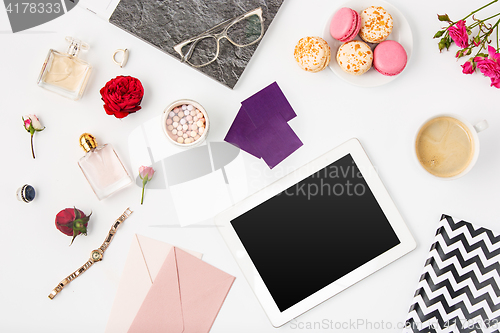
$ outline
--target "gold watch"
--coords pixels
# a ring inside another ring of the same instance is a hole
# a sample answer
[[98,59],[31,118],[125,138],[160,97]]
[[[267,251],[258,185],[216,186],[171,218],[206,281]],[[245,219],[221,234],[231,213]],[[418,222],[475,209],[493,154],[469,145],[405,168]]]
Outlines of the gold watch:
[[109,245],[115,234],[119,226],[129,217],[132,212],[128,207],[124,212],[115,222],[112,226],[104,242],[99,248],[92,251],[89,260],[82,266],[77,270],[71,274],[58,284],[48,296],[51,300],[68,284],[77,277],[84,272],[96,262],[101,261],[103,257],[105,251]]

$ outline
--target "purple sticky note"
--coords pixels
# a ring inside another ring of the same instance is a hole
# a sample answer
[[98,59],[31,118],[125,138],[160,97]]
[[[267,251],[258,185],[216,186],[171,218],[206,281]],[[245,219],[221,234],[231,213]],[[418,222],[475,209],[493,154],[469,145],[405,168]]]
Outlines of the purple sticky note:
[[234,145],[258,158],[263,158],[270,168],[273,168],[302,145],[302,143],[287,122],[295,117],[296,114],[276,82],[268,86],[244,101],[224,140]]
[[270,118],[268,124],[260,127],[248,134],[247,138],[253,145],[259,149],[259,153],[271,169],[273,168],[296,150],[303,144],[287,122],[281,121],[280,122],[281,116],[274,115],[274,116]]
[[250,118],[257,128],[266,122],[269,114],[279,113],[286,123],[297,115],[296,114],[276,82],[275,82],[260,91],[242,102],[242,105],[246,110]]
[[262,157],[252,143],[252,142],[247,139],[247,135],[256,129],[256,127],[251,120],[248,115],[246,111],[241,107],[224,139],[224,141],[228,142],[258,158]]

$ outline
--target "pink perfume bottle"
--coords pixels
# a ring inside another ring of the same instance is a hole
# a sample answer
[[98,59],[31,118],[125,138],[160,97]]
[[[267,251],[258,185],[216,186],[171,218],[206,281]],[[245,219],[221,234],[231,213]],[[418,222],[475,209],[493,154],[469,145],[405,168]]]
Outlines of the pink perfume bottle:
[[85,133],[80,136],[80,146],[86,151],[86,155],[81,158],[78,163],[85,176],[99,200],[106,198],[117,191],[131,184],[132,180],[110,143],[99,147],[95,138],[91,134]]

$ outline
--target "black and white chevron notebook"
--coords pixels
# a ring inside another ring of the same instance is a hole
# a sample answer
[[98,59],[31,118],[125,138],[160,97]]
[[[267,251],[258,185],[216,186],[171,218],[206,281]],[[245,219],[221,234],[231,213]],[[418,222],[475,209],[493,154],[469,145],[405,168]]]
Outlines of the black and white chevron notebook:
[[500,235],[488,229],[482,228],[465,221],[454,221],[452,217],[443,215],[436,233],[435,241],[432,245],[421,276],[406,322],[405,332],[499,332],[500,328]]

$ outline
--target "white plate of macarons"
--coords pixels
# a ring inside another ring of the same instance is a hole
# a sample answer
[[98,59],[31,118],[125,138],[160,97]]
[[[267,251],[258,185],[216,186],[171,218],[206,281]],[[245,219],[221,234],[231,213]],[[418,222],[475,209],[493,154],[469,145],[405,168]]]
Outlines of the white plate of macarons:
[[[404,71],[410,59],[413,48],[413,38],[410,26],[403,14],[394,6],[383,0],[350,0],[332,11],[332,15],[326,24],[323,37],[330,47],[331,51],[331,59],[328,65],[333,72],[342,79],[354,85],[366,87],[373,87],[386,84],[394,80]],[[385,20],[386,24],[380,28],[370,30],[368,22],[376,17],[378,21]],[[362,54],[364,58],[357,58],[353,64],[352,53]],[[355,20],[351,28],[341,22],[351,20]],[[332,18],[339,24],[332,28]],[[398,53],[406,54],[406,59],[401,59]],[[394,63],[399,63],[398,68],[393,67]],[[382,45],[377,52],[376,46]],[[372,58],[367,60],[366,55]],[[332,37],[333,32],[336,38]],[[390,18],[386,15],[390,13]],[[356,18],[358,23],[356,28]]]

